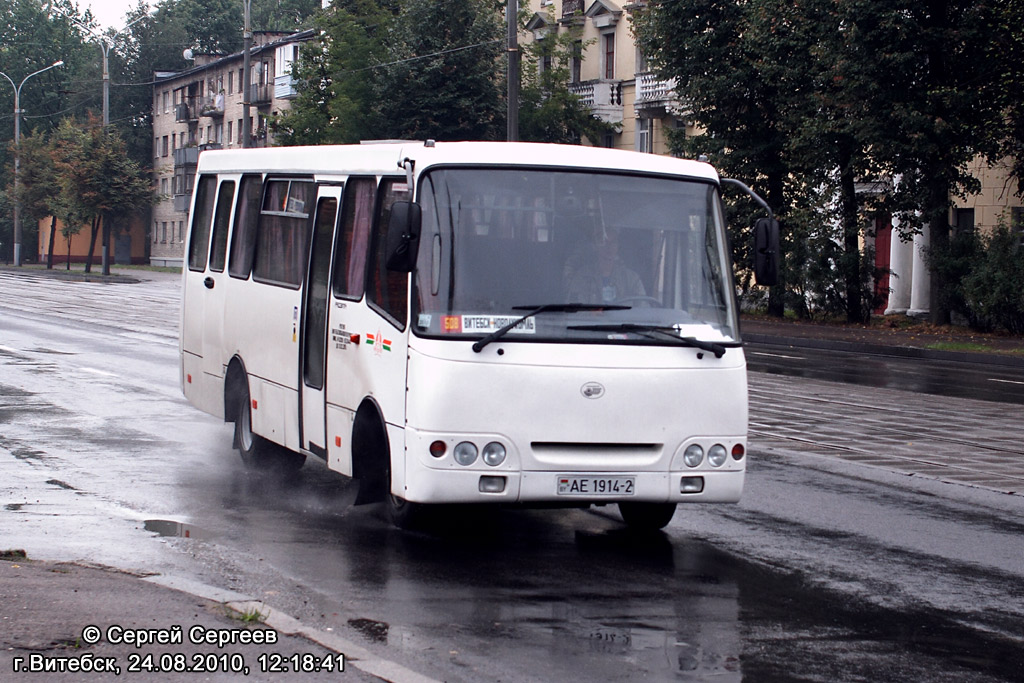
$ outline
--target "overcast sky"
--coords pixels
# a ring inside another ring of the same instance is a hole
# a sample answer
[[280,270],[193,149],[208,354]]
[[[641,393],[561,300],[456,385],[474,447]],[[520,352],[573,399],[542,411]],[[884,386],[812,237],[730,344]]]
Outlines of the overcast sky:
[[[123,28],[126,22],[125,15],[138,4],[136,0],[80,0],[80,8],[84,10],[86,6],[90,8],[103,28],[111,28],[118,29]],[[151,8],[153,3],[148,3]]]

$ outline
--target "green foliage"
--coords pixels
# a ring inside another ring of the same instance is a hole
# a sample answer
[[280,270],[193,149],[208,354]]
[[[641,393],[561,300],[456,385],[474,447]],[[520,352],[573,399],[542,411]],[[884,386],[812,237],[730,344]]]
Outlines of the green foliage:
[[943,275],[947,286],[943,288],[942,295],[950,310],[962,314],[973,328],[983,331],[1002,328],[1014,334],[1024,335],[1024,226],[1011,227],[1002,222],[994,231],[986,235],[980,235],[975,231],[959,231],[944,247],[930,249],[928,264]]
[[493,0],[405,0],[385,43],[387,64],[374,72],[375,88],[378,98],[375,107],[380,126],[380,137],[446,140],[496,140],[505,138],[503,90],[499,61],[504,30]]
[[[895,213],[909,232],[931,224],[933,245],[943,245],[950,195],[976,192],[979,184],[967,171],[968,163],[978,155],[993,161],[1009,151],[1024,152],[1024,110],[1019,97],[1024,49],[1019,30],[1023,1],[979,2],[964,0],[911,4],[882,0],[801,0],[694,0],[687,2],[650,3],[633,21],[638,44],[661,78],[676,78],[678,94],[707,135],[675,144],[685,154],[705,153],[725,174],[743,179],[765,196],[776,212],[786,219],[811,199],[830,210],[828,220],[839,227],[837,235],[817,228],[786,235],[789,262],[812,258],[825,260],[801,271],[787,270],[783,282],[799,296],[803,276],[814,272],[836,276],[835,294],[843,293],[847,320],[861,319],[869,303],[863,285],[872,269],[860,248],[870,217],[881,209]],[[881,195],[860,194],[855,181],[897,177],[899,181]],[[813,288],[821,297],[831,290],[821,286]],[[799,226],[786,220],[783,227],[792,230]]]
[[320,38],[308,42],[301,47],[300,58],[293,67],[296,80],[303,84],[290,109],[272,123],[278,144],[287,145],[317,144],[348,144],[379,137],[377,94],[374,84],[375,67],[383,61],[383,41],[389,33],[395,18],[395,11],[372,0],[350,0],[346,2],[335,2],[316,20]]

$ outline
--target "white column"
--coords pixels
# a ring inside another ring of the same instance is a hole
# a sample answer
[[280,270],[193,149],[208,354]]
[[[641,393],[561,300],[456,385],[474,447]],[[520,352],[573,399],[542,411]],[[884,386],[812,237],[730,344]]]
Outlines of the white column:
[[914,236],[912,289],[911,294],[910,308],[906,314],[911,316],[926,316],[930,309],[930,271],[925,260],[925,253],[930,243],[930,226],[926,224],[923,228],[922,232]]
[[889,267],[891,271],[889,282],[890,292],[888,298],[888,305],[884,313],[885,315],[898,314],[905,314],[910,306],[912,278],[914,268],[913,249],[912,241],[904,241],[899,232],[899,219],[893,216],[890,243],[890,250]]

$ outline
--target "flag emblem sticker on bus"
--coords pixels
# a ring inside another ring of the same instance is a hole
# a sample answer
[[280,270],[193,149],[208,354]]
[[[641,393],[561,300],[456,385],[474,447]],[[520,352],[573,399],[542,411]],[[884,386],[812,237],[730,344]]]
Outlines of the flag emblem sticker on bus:
[[384,339],[379,331],[375,334],[366,334],[366,339],[365,343],[374,347],[375,354],[380,355],[385,351],[391,352],[392,340]]

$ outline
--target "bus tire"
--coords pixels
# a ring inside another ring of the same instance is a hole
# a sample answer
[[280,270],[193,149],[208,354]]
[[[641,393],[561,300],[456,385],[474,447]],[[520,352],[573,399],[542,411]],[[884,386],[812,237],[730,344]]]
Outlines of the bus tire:
[[249,394],[246,382],[242,392],[241,400],[237,402],[238,410],[234,422],[234,444],[247,468],[266,471],[294,472],[300,469],[305,461],[305,456],[285,448],[254,433],[251,427],[251,412]]
[[388,492],[386,499],[387,512],[389,521],[397,528],[407,530],[419,527],[423,519],[425,505],[408,501]]
[[618,507],[621,515],[625,523],[631,528],[644,531],[659,531],[669,524],[675,512],[677,505],[672,503],[619,502]]

